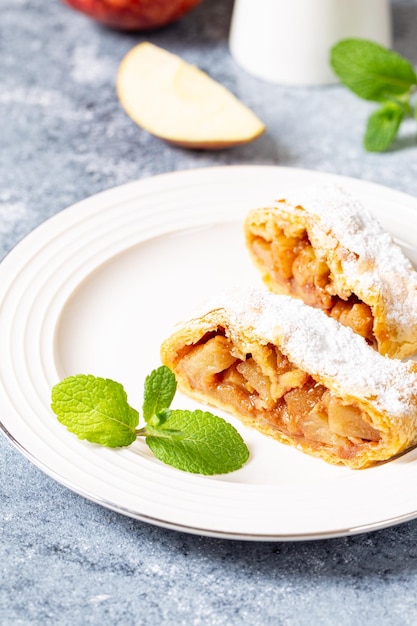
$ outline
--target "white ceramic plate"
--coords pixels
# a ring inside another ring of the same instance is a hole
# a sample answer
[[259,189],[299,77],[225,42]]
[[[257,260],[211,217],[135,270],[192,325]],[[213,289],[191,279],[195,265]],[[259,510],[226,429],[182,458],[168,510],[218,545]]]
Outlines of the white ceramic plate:
[[[197,170],[163,175],[115,188],[82,201],[44,223],[19,244],[0,265],[0,405],[3,430],[26,457],[50,476],[83,496],[123,514],[169,528],[211,536],[258,540],[288,540],[333,537],[385,527],[417,516],[417,450],[376,468],[357,471],[332,466],[266,438],[223,413],[241,432],[250,449],[251,458],[242,470],[219,477],[203,477],[180,472],[157,461],[142,442],[121,450],[107,449],[80,441],[59,424],[49,407],[51,387],[65,376],[82,372],[112,378],[125,385],[131,405],[140,410],[144,377],[159,364],[159,346],[177,320],[189,314],[206,295],[234,284],[260,284],[260,279],[247,257],[241,228],[247,211],[286,193],[290,189],[318,182],[339,181],[373,210],[383,225],[400,241],[411,260],[417,264],[417,199],[384,187],[362,181],[315,172],[276,167],[240,166]],[[197,408],[197,404],[177,393],[175,404],[178,408]]]

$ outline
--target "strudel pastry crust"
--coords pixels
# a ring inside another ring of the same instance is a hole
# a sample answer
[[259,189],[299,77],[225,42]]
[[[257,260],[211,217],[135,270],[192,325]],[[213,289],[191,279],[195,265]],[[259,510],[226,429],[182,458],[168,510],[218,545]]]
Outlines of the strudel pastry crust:
[[331,463],[344,464],[352,468],[361,468],[390,458],[417,444],[417,364],[384,357],[372,348],[358,335],[319,310],[306,305],[298,299],[257,290],[245,295],[224,295],[219,304],[211,304],[205,312],[180,325],[171,337],[165,340],[161,348],[161,361],[175,373],[180,390],[195,399],[232,413],[245,424],[256,428],[263,433]]
[[345,191],[334,185],[303,190],[295,199],[290,198],[277,201],[273,206],[251,210],[245,222],[245,232],[247,247],[269,290],[300,298],[309,305],[320,308],[367,339],[381,354],[402,359],[417,352],[417,274],[401,249],[364,206]]

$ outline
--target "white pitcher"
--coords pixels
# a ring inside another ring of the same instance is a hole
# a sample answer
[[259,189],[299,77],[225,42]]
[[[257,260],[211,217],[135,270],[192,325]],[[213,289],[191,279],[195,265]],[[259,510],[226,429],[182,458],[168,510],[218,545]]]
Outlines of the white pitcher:
[[329,53],[331,46],[341,39],[355,37],[370,39],[387,47],[392,45],[392,30],[390,6],[389,0],[235,0],[232,18],[229,41],[231,54],[240,66],[253,75],[271,82],[296,85],[317,85],[338,82],[329,64]]

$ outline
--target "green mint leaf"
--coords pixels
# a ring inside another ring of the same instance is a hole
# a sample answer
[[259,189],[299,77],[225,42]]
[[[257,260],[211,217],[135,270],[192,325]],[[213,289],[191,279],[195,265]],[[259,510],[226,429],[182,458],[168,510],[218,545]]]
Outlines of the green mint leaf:
[[[144,398],[142,410],[144,419],[147,423],[151,422],[152,418],[163,411],[163,409],[168,409],[176,393],[176,381],[175,376],[167,366],[160,366],[149,374],[146,378],[144,388]],[[154,426],[157,426],[162,418],[162,415],[159,420],[154,420]]]
[[330,53],[330,65],[343,84],[358,96],[367,100],[380,102],[406,93],[411,87],[417,83],[417,76],[410,62],[400,55],[376,43],[362,39],[344,39],[333,46]]
[[200,410],[188,411],[172,410],[168,418],[162,426],[156,430],[152,429],[152,433],[146,437],[146,442],[153,453],[159,460],[180,470],[207,475],[227,473],[239,469],[247,460],[249,456],[249,451],[237,430],[230,424],[221,418]]
[[122,385],[108,379],[98,378],[91,375],[76,375],[65,379],[53,387],[51,407],[60,422],[79,438],[110,447],[129,446],[136,438],[136,428],[139,418],[138,412],[129,406],[126,393]]
[[370,116],[368,120],[364,140],[364,145],[366,150],[372,152],[381,152],[387,149],[391,144],[397,135],[399,128],[404,116],[404,111],[401,106],[393,102],[387,102]]

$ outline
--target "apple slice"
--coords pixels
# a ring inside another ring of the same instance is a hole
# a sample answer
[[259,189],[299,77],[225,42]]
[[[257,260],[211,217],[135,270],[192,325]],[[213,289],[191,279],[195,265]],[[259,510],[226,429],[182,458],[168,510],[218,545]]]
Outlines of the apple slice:
[[256,138],[264,132],[265,127],[255,114],[242,103],[229,91],[202,71],[173,54],[148,42],[144,42],[136,46],[125,56],[120,65],[117,78],[117,91],[120,102],[128,115],[140,126],[152,134],[173,144],[185,147],[200,149],[218,149],[248,142]]

